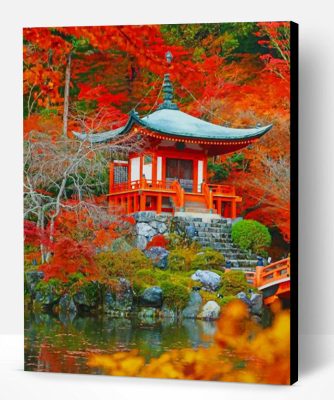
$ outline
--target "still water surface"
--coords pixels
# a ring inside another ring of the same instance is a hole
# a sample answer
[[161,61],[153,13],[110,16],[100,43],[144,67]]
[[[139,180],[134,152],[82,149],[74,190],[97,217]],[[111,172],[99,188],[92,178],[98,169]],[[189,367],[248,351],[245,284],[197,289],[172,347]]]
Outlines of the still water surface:
[[149,361],[152,357],[157,357],[165,351],[178,348],[189,348],[208,347],[213,341],[213,336],[215,332],[215,322],[189,320],[177,321],[170,319],[165,319],[160,321],[148,320],[142,321],[136,318],[111,318],[104,316],[93,316],[77,317],[72,320],[66,319],[60,319],[54,316],[46,314],[40,314],[26,313],[25,324],[25,370],[40,371],[98,374],[102,371],[93,370],[87,366],[88,355],[92,353],[104,353],[109,354],[116,351],[125,351],[136,349]]

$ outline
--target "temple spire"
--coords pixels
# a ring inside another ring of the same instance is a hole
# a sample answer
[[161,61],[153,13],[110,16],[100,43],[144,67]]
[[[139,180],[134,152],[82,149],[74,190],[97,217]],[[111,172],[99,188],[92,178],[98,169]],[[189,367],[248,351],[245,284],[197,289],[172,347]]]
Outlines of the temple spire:
[[[164,79],[162,87],[164,101],[163,102],[158,108],[159,109],[167,109],[178,110],[178,106],[174,103],[173,102],[173,87],[172,83],[170,79],[170,75],[171,74],[167,73],[164,75]],[[172,54],[169,50],[165,55],[166,57],[167,63],[170,64],[173,58]]]

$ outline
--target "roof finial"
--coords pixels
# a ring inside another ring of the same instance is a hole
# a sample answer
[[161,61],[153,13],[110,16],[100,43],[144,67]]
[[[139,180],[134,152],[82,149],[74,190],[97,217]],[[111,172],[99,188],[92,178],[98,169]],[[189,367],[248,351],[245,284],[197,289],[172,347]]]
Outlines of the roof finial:
[[[178,106],[174,103],[173,102],[173,86],[170,79],[170,75],[171,74],[167,73],[164,75],[164,79],[162,87],[164,101],[163,102],[158,108],[159,109],[167,109],[178,110]],[[167,51],[165,55],[168,65],[172,62],[173,57],[171,52]]]

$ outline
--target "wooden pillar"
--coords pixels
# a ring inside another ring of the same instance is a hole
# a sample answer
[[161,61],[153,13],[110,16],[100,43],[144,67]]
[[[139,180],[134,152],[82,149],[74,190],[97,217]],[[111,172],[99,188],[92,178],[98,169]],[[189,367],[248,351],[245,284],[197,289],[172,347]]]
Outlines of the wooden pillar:
[[131,200],[131,196],[129,195],[127,195],[127,202],[126,206],[127,214],[130,214],[132,212],[131,209],[131,202],[130,204]]
[[222,201],[221,199],[217,199],[217,212],[220,216],[222,213]]
[[160,193],[157,198],[157,214],[160,214],[162,210],[162,197]]
[[152,179],[153,185],[155,185],[157,180],[157,157],[156,153],[153,153],[152,156]]
[[110,162],[109,165],[109,193],[111,193],[113,192],[114,182],[114,162]]
[[234,198],[231,202],[231,218],[236,218],[237,215],[236,210],[236,202]]
[[131,188],[131,163],[132,165],[131,160],[131,159],[129,156],[128,163],[128,188]]
[[143,177],[143,167],[144,159],[144,155],[140,155],[139,158],[140,156],[140,175],[139,173],[140,181]]
[[138,210],[138,196],[136,193],[134,196],[134,212],[137,212]]
[[196,193],[198,192],[198,159],[194,159],[193,162],[193,192]]
[[124,214],[125,212],[125,200],[124,196],[121,196],[121,213]]
[[145,211],[146,205],[146,195],[144,193],[140,193],[140,211]]
[[112,213],[113,209],[114,201],[112,196],[109,196],[108,199],[108,209],[109,213]]
[[161,179],[162,181],[166,181],[166,157],[162,156],[162,175]]
[[203,159],[203,181],[207,183],[208,183],[208,179],[207,178],[208,174],[207,167],[207,157],[206,155]]

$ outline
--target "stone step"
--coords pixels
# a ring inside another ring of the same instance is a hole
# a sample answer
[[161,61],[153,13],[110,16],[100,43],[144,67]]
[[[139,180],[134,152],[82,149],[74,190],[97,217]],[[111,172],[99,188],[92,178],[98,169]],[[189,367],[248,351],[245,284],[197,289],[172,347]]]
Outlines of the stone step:
[[214,213],[215,215],[217,211],[214,209],[211,211],[208,209],[204,207],[192,207],[194,206],[188,207],[186,206],[184,209],[185,212],[194,213],[210,214]]

